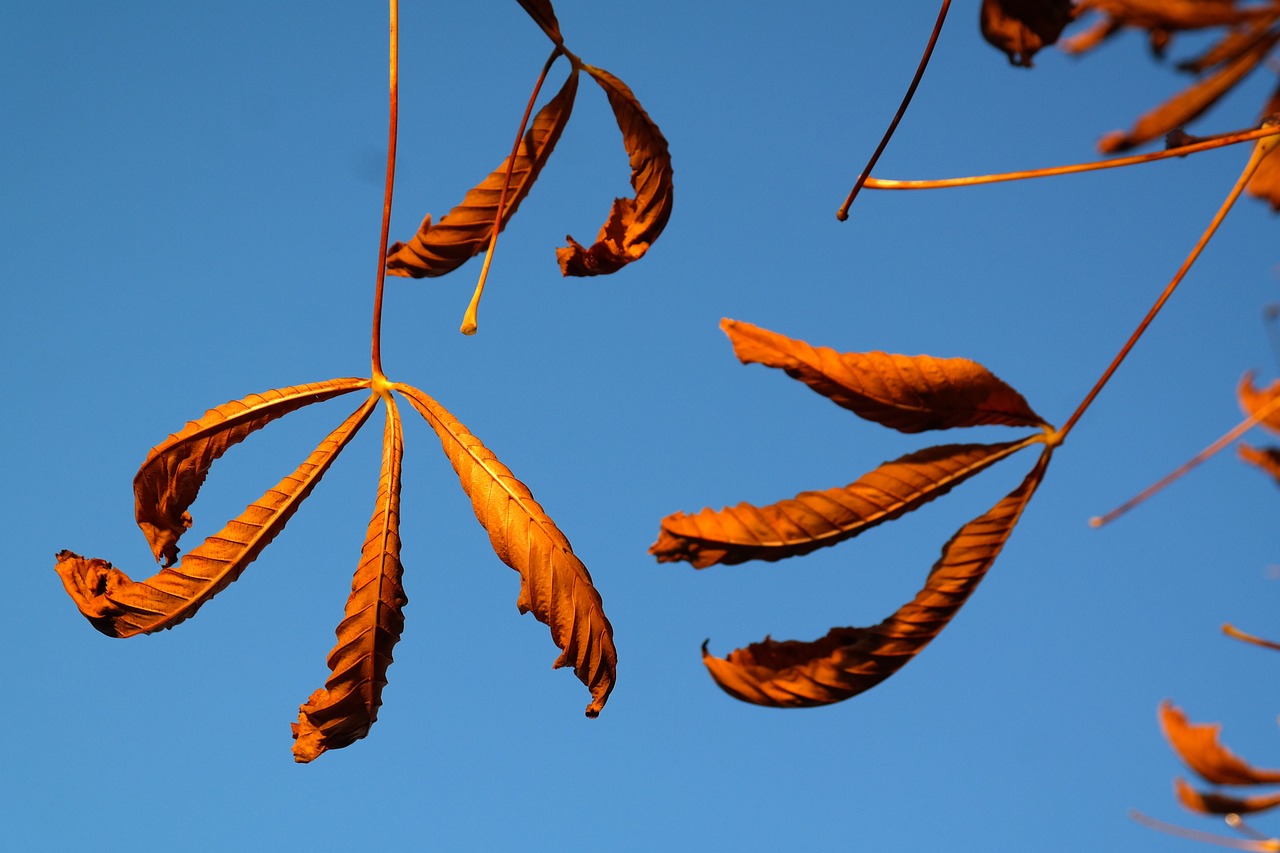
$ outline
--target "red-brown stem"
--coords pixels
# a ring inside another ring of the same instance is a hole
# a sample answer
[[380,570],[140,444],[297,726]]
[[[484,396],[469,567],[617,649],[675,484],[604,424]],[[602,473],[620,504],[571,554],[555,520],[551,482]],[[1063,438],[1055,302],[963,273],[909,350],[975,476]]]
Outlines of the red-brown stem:
[[378,266],[375,287],[372,328],[372,375],[375,380],[384,378],[381,361],[380,342],[385,273],[395,172],[398,119],[398,0],[390,0],[389,47],[389,117],[388,150],[383,209],[378,256]]
[[1263,159],[1275,148],[1280,137],[1271,136],[1258,140],[1248,162],[1232,189],[1209,225],[1170,282],[1089,392],[1064,425],[1053,437],[1054,444],[1061,443],[1116,371],[1175,290],[1216,231]]
[[1280,409],[1280,395],[1252,414],[1176,469],[1132,498],[1103,515],[1090,519],[1090,526],[1099,527],[1112,521],[1143,502],[1205,461],[1215,455],[1270,414]]
[[948,12],[951,0],[943,0],[933,29],[914,76],[896,113],[875,151],[856,181],[851,191],[836,214],[837,219],[841,221],[847,220],[850,207],[869,176],[896,129],[914,95],[930,59]]
[[1237,629],[1229,623],[1222,626],[1222,632],[1229,637],[1259,646],[1265,648],[1280,651],[1280,644],[1270,641],[1248,634]]
[[1258,840],[1238,839],[1183,827],[1153,818],[1135,810],[1130,810],[1129,815],[1132,820],[1151,829],[1174,836],[1237,850],[1252,851],[1256,853],[1272,853],[1280,850],[1280,840],[1274,839]]
[[519,127],[508,163],[496,211],[490,239],[477,284],[460,330],[464,335],[474,335],[477,329],[477,317],[478,307],[495,250],[505,208],[512,173],[532,110],[551,66],[559,56],[565,52],[561,46],[557,46],[552,52],[542,69],[526,107]]

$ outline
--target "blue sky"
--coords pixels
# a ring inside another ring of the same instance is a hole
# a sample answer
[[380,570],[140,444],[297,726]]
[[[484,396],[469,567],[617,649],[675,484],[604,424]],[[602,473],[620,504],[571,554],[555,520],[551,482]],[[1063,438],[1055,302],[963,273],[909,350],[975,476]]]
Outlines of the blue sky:
[[[1154,327],[1060,452],[1000,561],[955,622],[915,662],[877,689],[831,708],[784,712],[743,705],[717,690],[698,659],[703,638],[717,654],[764,637],[815,638],[834,625],[873,625],[914,593],[949,535],[1013,487],[1032,460],[1013,459],[918,513],[833,549],[773,564],[694,569],[656,564],[646,552],[664,515],[845,484],[881,462],[938,441],[1006,439],[994,427],[965,436],[903,436],[859,420],[776,371],[739,365],[717,323],[728,316],[836,349],[973,357],[1020,390],[1043,416],[1061,424],[1185,256],[1248,158],[1244,147],[1116,172],[937,193],[865,194],[843,225],[833,215],[898,103],[937,11],[929,4],[628,3],[557,3],[568,46],[629,84],[671,141],[676,212],[647,258],[609,279],[561,280],[552,251],[567,233],[587,242],[627,183],[626,158],[603,94],[583,80],[569,129],[500,243],[474,339],[456,332],[480,262],[440,280],[389,282],[382,354],[388,375],[434,395],[528,484],[591,569],[617,634],[618,686],[598,720],[583,719],[586,691],[555,659],[546,628],[515,610],[518,577],[495,558],[433,435],[407,407],[402,507],[407,625],[371,736],[302,768],[292,763],[288,723],[320,684],[376,490],[379,424],[368,425],[269,550],[195,619],[161,635],[114,642],[96,633],[73,608],[51,567],[60,548],[108,559],[139,579],[154,565],[132,518],[131,478],[149,448],[209,408],[268,388],[366,373],[386,123],[386,7],[374,4],[10,4],[0,36],[0,243],[8,313],[3,349],[10,615],[0,633],[11,652],[4,835],[20,849],[248,848],[1000,850],[1197,849],[1131,824],[1128,809],[1207,828],[1172,802],[1171,778],[1182,770],[1156,729],[1157,702],[1169,696],[1196,720],[1225,722],[1225,743],[1259,765],[1280,766],[1272,655],[1220,637],[1221,622],[1276,637],[1277,487],[1226,454],[1107,530],[1085,523],[1190,456],[1239,420],[1233,390],[1245,369],[1276,375],[1261,311],[1280,297],[1274,217],[1258,202],[1242,201]],[[1032,72],[1013,68],[977,35],[977,3],[957,4],[914,104],[876,172],[882,177],[938,177],[1091,160],[1095,139],[1168,96],[1180,82],[1128,34],[1083,61],[1044,51]],[[392,238],[407,239],[427,211],[439,217],[503,158],[549,43],[515,2],[407,4],[402,11],[400,160]],[[292,414],[219,460],[194,510],[196,542],[284,476],[354,404],[341,401]],[[1261,74],[1191,130],[1207,133],[1250,125],[1272,82]]]

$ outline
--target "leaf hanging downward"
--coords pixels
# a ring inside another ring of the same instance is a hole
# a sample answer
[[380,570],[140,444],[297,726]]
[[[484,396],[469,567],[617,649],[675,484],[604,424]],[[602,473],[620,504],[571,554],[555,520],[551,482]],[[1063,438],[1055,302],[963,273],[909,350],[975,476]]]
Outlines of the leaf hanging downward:
[[586,69],[604,90],[615,115],[630,161],[632,186],[636,193],[636,197],[615,199],[606,223],[602,226],[593,245],[587,249],[568,235],[569,246],[557,249],[557,257],[564,276],[590,276],[613,273],[644,255],[663,230],[670,216],[673,202],[672,167],[666,139],[626,84],[605,70],[586,65]]
[[332,673],[324,687],[314,692],[300,709],[299,720],[293,726],[295,760],[300,763],[310,762],[326,750],[344,747],[365,736],[376,721],[394,647],[404,627],[402,608],[408,602],[401,583],[399,508],[403,447],[401,421],[393,398],[386,397],[387,420],[384,433],[382,463],[377,500],[345,610],[344,618],[337,630],[338,641],[327,660]]
[[[430,214],[426,217],[417,233],[407,244],[398,242],[390,247],[386,267],[388,274],[416,278],[441,276],[457,268],[488,246],[508,167],[509,156],[479,184],[467,192],[462,202],[433,226]],[[511,180],[502,217],[502,230],[527,195],[554,148],[571,114],[578,83],[578,71],[574,68],[556,96],[538,112],[524,138],[511,170]]]
[[1236,797],[1215,793],[1198,791],[1181,778],[1175,778],[1175,794],[1180,803],[1189,810],[1197,813],[1221,815],[1255,813],[1271,809],[1280,805],[1280,793],[1247,797]]
[[1159,718],[1161,729],[1176,754],[1195,772],[1207,781],[1216,784],[1244,785],[1280,782],[1280,770],[1273,770],[1254,768],[1221,744],[1219,740],[1221,724],[1192,724],[1181,710],[1167,700],[1160,705]]
[[377,399],[373,396],[324,439],[306,461],[221,530],[187,554],[176,567],[164,569],[144,581],[134,581],[104,559],[86,559],[67,550],[58,553],[56,569],[76,605],[96,629],[109,636],[121,638],[170,628],[194,614],[202,605],[236,579],[281,530],[371,413]]
[[[1258,166],[1247,187],[1247,193],[1268,203],[1273,212],[1280,212],[1280,156],[1273,151]],[[1279,83],[1263,110],[1264,121],[1280,124],[1280,85]]]
[[437,434],[481,525],[485,528],[498,559],[518,572],[522,582],[517,604],[521,613],[529,612],[549,627],[554,643],[562,652],[553,665],[557,668],[569,664],[593,697],[586,709],[587,717],[597,717],[613,688],[617,660],[611,625],[604,612],[602,601],[585,566],[573,552],[572,546],[524,485],[485,446],[436,401],[416,388],[396,383],[395,389],[404,395]]
[[[1266,406],[1273,406],[1280,397],[1280,379],[1274,381],[1264,389],[1256,388],[1253,383],[1253,374],[1251,370],[1243,376],[1237,390],[1238,401],[1241,408],[1247,415],[1253,416]],[[1259,423],[1274,432],[1280,433],[1280,409],[1276,409],[1262,418]]]
[[824,637],[813,642],[765,640],[734,651],[723,659],[711,655],[703,644],[703,662],[720,688],[744,702],[773,707],[810,707],[842,701],[870,689],[901,669],[944,629],[973,592],[996,559],[1042,479],[1051,453],[1047,449],[1021,484],[986,513],[963,526],[944,547],[924,586],[913,599],[880,624],[865,628],[834,628]]
[[1033,55],[1044,47],[1053,44],[1072,17],[1072,0],[982,0],[980,25],[983,36],[988,42],[1006,53],[1012,65],[1031,68]]
[[553,7],[550,0],[518,0],[519,3],[544,32],[556,45],[563,46],[563,38],[560,32],[558,21]]
[[193,523],[188,509],[195,500],[211,466],[229,448],[272,421],[300,408],[370,386],[369,379],[343,378],[322,382],[275,389],[229,402],[210,410],[152,449],[134,478],[135,516],[158,561],[169,567],[176,559],[179,539]]
[[826,347],[817,347],[747,323],[725,318],[720,325],[731,340],[737,357],[745,364],[758,363],[781,370],[859,416],[906,433],[978,425],[1047,426],[1029,406],[1022,396],[981,365],[968,359],[897,355],[880,352],[840,353]]
[[676,513],[662,519],[660,535],[649,551],[661,562],[687,561],[699,569],[716,564],[732,565],[751,560],[774,561],[803,554],[847,540],[880,523],[893,520],[950,491],[955,486],[1028,445],[1042,440],[1039,435],[1013,443],[936,446],[887,462],[845,487],[803,492],[791,499],[759,508],[743,503],[717,511],[707,508],[694,515]]

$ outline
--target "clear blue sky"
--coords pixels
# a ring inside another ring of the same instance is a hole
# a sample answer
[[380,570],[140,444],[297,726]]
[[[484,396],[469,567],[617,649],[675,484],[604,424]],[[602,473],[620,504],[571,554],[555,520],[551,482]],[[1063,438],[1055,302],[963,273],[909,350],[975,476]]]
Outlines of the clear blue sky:
[[[375,493],[379,427],[371,423],[265,554],[193,620],[158,636],[108,641],[77,614],[52,569],[60,548],[108,559],[139,579],[155,565],[132,519],[131,477],[150,447],[208,408],[267,388],[366,373],[385,138],[386,6],[348,3],[8,4],[0,34],[0,247],[5,285],[3,514],[8,544],[3,643],[10,651],[0,837],[22,850],[230,849],[689,850],[1196,850],[1130,823],[1128,809],[1207,828],[1172,802],[1171,778],[1182,770],[1156,729],[1157,702],[1170,696],[1196,720],[1224,720],[1227,745],[1260,765],[1280,766],[1274,655],[1220,637],[1221,622],[1277,637],[1280,490],[1226,454],[1108,530],[1085,525],[1238,422],[1233,388],[1245,369],[1276,375],[1260,313],[1279,297],[1276,219],[1258,202],[1241,202],[1158,323],[1060,452],[1001,560],[950,629],[903,671],[874,691],[830,708],[785,712],[742,705],[714,687],[698,658],[704,637],[717,654],[762,638],[817,638],[833,625],[872,625],[912,596],[950,533],[1011,489],[1031,460],[1009,461],[920,512],[836,548],[779,563],[706,569],[657,564],[646,553],[663,515],[845,484],[880,462],[954,436],[903,436],[861,421],[775,371],[738,365],[717,323],[725,315],[833,348],[973,357],[1019,389],[1043,416],[1061,424],[1186,254],[1248,157],[1244,147],[1118,172],[930,194],[866,194],[843,225],[832,215],[900,99],[936,13],[935,4],[597,2],[556,4],[569,47],[629,83],[670,140],[676,174],[676,213],[647,258],[610,279],[561,280],[553,255],[566,233],[588,241],[627,182],[627,162],[603,95],[585,80],[562,143],[502,240],[474,339],[456,333],[479,263],[439,280],[389,282],[383,361],[389,375],[435,395],[529,485],[591,569],[617,633],[619,684],[599,720],[582,718],[587,692],[555,659],[546,628],[515,610],[518,577],[495,558],[434,437],[407,407],[403,526],[407,624],[372,735],[302,768],[291,761],[289,724],[325,669]],[[1170,94],[1180,82],[1129,34],[1082,62],[1046,50],[1033,72],[1013,68],[978,36],[976,3],[958,3],[915,103],[877,171],[882,177],[937,177],[1090,160],[1095,140]],[[438,218],[503,158],[549,43],[514,1],[403,8],[400,162],[392,236],[405,240],[428,210]],[[290,470],[351,407],[344,402],[295,413],[221,459],[193,510],[197,542]],[[1271,82],[1260,74],[1193,131],[1214,132],[1251,124]]]

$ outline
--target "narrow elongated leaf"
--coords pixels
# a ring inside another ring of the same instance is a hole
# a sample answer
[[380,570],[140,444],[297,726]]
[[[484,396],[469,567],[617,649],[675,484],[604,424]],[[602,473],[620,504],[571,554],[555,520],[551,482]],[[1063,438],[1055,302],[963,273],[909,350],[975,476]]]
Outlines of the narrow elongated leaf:
[[293,725],[295,761],[306,764],[328,749],[342,748],[365,736],[376,721],[393,649],[404,627],[403,606],[408,602],[401,583],[399,511],[403,449],[401,421],[394,400],[387,397],[381,473],[375,509],[371,519],[343,619],[337,630],[337,644],[328,657],[329,676],[324,687],[314,692],[301,707],[298,722]]
[[1236,797],[1213,792],[1199,792],[1181,778],[1175,778],[1175,794],[1179,802],[1187,809],[1197,813],[1219,815],[1255,813],[1265,811],[1280,805],[1280,793],[1242,797]]
[[573,551],[568,540],[533,497],[525,485],[440,404],[416,388],[399,384],[394,386],[426,420],[438,437],[499,559],[519,573],[522,582],[517,602],[520,613],[530,612],[550,628],[552,639],[562,652],[553,665],[557,668],[571,664],[577,677],[591,692],[592,700],[585,710],[588,717],[597,716],[614,686],[617,660],[611,625],[604,612],[602,600],[586,568]]
[[1161,729],[1174,751],[1188,767],[1210,783],[1237,785],[1280,783],[1280,771],[1255,768],[1241,759],[1219,742],[1220,724],[1192,724],[1181,710],[1167,700],[1160,705],[1159,718]]
[[663,230],[670,216],[673,203],[673,173],[666,139],[632,92],[623,82],[606,71],[587,65],[586,69],[604,90],[615,115],[630,162],[632,186],[636,197],[615,199],[608,218],[591,247],[587,249],[568,235],[569,246],[557,249],[557,258],[565,276],[590,276],[613,273],[644,255]]
[[307,460],[222,529],[186,555],[176,567],[166,568],[144,581],[134,581],[105,560],[84,558],[65,549],[57,555],[57,572],[76,605],[96,629],[109,636],[122,638],[172,627],[193,615],[202,605],[236,579],[282,529],[372,411],[377,399],[373,396],[324,439]]
[[757,363],[782,370],[858,416],[909,434],[934,429],[993,424],[1016,426],[1047,426],[1029,406],[1023,396],[971,359],[894,355],[881,352],[841,353],[826,347],[817,347],[753,325],[725,318],[720,325],[731,340],[737,357],[745,364]]
[[519,3],[550,39],[557,45],[563,45],[563,38],[561,34],[555,12],[550,0],[518,0]]
[[901,669],[945,628],[974,591],[996,559],[1044,475],[1051,454],[1047,449],[1021,484],[986,513],[963,526],[944,547],[924,586],[914,598],[877,626],[834,628],[824,637],[813,642],[765,640],[731,652],[725,659],[711,655],[703,643],[703,661],[716,683],[729,694],[745,702],[772,707],[810,707],[842,701],[870,689]]
[[887,462],[845,487],[803,492],[793,498],[760,508],[744,503],[717,511],[707,508],[694,515],[675,513],[662,520],[659,538],[649,549],[659,562],[689,561],[696,569],[718,564],[730,565],[752,560],[774,561],[802,554],[852,538],[865,530],[919,508],[998,461],[1041,439],[1036,436],[1019,441],[997,444],[946,445],[933,447]]
[[[407,244],[398,242],[390,247],[386,267],[388,274],[416,278],[441,276],[457,268],[487,248],[508,168],[509,156],[479,184],[467,192],[462,202],[433,226],[430,214],[424,220],[418,232]],[[499,232],[504,228],[530,190],[554,148],[571,114],[578,83],[578,72],[575,68],[558,93],[536,115],[521,144],[511,170],[511,177]]]
[[1243,443],[1237,446],[1237,451],[1240,458],[1258,468],[1276,480],[1277,484],[1280,484],[1280,447],[1256,448]]
[[[1238,401],[1241,408],[1247,415],[1254,416],[1265,407],[1276,406],[1280,393],[1280,379],[1274,381],[1264,389],[1257,389],[1253,383],[1253,374],[1251,370],[1243,376],[1237,390]],[[1274,432],[1280,433],[1280,408],[1276,408],[1262,418],[1259,423]]]
[[1072,0],[983,0],[980,16],[980,26],[983,36],[989,43],[1005,52],[1011,64],[1031,68],[1033,55],[1044,47],[1053,44],[1072,17]]
[[229,402],[210,410],[152,449],[134,478],[135,516],[157,559],[167,566],[173,565],[178,553],[177,541],[193,523],[188,509],[195,500],[211,465],[229,448],[272,421],[305,406],[370,386],[369,379],[342,378],[323,382],[274,389]]

